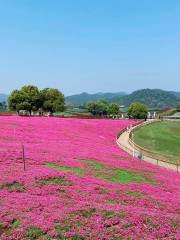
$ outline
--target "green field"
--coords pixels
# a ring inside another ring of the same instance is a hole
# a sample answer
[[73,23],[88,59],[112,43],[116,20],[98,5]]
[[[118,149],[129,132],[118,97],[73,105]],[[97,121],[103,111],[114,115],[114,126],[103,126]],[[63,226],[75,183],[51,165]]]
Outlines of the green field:
[[138,145],[149,150],[165,155],[171,155],[175,156],[180,157],[180,122],[170,121],[163,121],[165,122],[160,122],[147,125],[138,129],[134,132],[134,142]]

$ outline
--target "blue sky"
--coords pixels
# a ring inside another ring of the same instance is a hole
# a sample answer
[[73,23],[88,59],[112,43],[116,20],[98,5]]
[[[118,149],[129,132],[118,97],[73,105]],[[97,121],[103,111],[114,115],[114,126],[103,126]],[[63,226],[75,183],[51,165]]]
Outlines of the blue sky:
[[180,91],[180,0],[175,0],[72,0],[0,0],[0,92],[9,93],[12,89],[20,87],[25,84],[36,84],[39,88],[50,87],[58,88],[67,95],[77,93],[84,91],[92,93],[101,91],[104,92],[131,91],[142,88],[161,88],[167,90],[173,90]]

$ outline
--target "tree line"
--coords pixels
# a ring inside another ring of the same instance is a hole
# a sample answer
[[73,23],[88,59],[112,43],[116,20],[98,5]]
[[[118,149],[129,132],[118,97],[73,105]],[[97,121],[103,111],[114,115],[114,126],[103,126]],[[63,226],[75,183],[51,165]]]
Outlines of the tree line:
[[[39,90],[37,86],[31,85],[26,85],[19,89],[13,90],[8,99],[8,107],[10,111],[15,111],[19,114],[22,110],[24,111],[28,111],[30,116],[34,112],[39,112],[40,116],[45,112],[49,112],[51,115],[55,112],[63,112],[66,108],[65,103],[65,99],[63,93],[57,89],[53,88],[46,88]],[[100,115],[98,116],[107,115],[112,115],[112,116],[120,114],[120,109],[119,104],[115,103],[109,103],[102,99],[86,104],[85,107],[93,116]],[[133,119],[147,119],[148,110],[147,106],[141,103],[138,102],[130,104],[127,110],[126,116]],[[6,102],[2,102],[4,103],[0,103],[0,111],[6,110],[7,106]],[[180,112],[180,103],[177,103],[176,111]]]
[[31,85],[27,85],[18,90],[13,90],[9,97],[8,98],[8,105],[9,109],[13,111],[17,111],[18,115],[22,110],[28,111],[30,115],[34,112],[39,112],[39,114],[43,114],[43,112],[48,112],[52,113],[58,111],[64,111],[65,109],[65,104],[64,95],[58,89],[50,88],[45,88],[41,90],[38,89],[38,87]]
[[[8,99],[8,106],[10,111],[15,111],[19,114],[22,111],[28,111],[30,116],[34,112],[39,112],[40,116],[45,112],[49,112],[51,115],[55,112],[63,112],[66,108],[65,103],[65,99],[63,93],[57,89],[51,88],[46,88],[39,90],[37,86],[31,85],[27,85],[19,89],[13,90]],[[99,116],[106,115],[118,115],[120,111],[118,103],[109,103],[102,99],[89,103],[84,107],[94,116],[99,115]],[[143,104],[139,103],[134,103],[129,106],[127,113],[128,118],[146,118],[148,111],[147,107]]]
[[119,112],[119,105],[115,103],[107,103],[105,100],[101,99],[99,100],[98,100],[94,102],[88,103],[86,106],[86,107],[91,114],[95,116],[98,115],[102,116],[103,115],[117,115]]
[[[102,100],[98,100],[95,102],[90,103],[86,106],[88,110],[88,111],[94,115],[118,115],[120,110],[120,108],[118,104],[116,103],[107,103],[106,101]],[[147,118],[148,110],[147,106],[141,103],[137,102],[133,103],[128,107],[127,113],[127,117],[129,118],[136,119],[145,119]]]

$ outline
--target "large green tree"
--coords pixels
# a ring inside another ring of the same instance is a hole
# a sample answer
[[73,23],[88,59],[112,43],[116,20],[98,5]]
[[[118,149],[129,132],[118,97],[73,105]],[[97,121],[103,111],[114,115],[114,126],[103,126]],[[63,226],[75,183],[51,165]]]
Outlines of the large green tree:
[[37,111],[38,109],[41,105],[39,91],[37,87],[32,85],[26,85],[28,86],[24,86],[19,90],[14,90],[11,94],[8,99],[8,105],[10,110],[19,112],[20,110],[24,110],[29,111],[29,112],[31,116],[32,111]]
[[51,113],[58,111],[64,111],[65,107],[65,103],[64,96],[58,89],[50,88],[46,88],[40,91],[40,101],[42,105],[42,109],[43,111],[47,111]]
[[19,112],[22,110],[30,111],[29,112],[31,116],[32,111],[37,111],[41,108],[43,111],[47,111],[51,113],[52,113],[56,111],[62,111],[65,109],[64,96],[59,90],[51,88],[46,88],[40,91],[38,89],[36,86],[28,85],[29,86],[24,86],[19,90],[14,90],[11,94],[8,99],[8,105],[10,110]]
[[25,97],[24,93],[21,92],[23,91],[17,90],[13,90],[9,97],[8,98],[8,105],[9,109],[13,111],[17,111],[19,115],[19,111],[22,110],[24,109],[21,109],[20,104],[21,104],[25,101]]
[[145,119],[147,118],[148,110],[146,106],[147,105],[145,105],[141,103],[135,102],[137,103],[133,103],[129,106],[128,111],[127,113],[129,118],[138,119]]
[[117,115],[119,112],[119,105],[115,103],[110,103],[108,106],[108,114]]
[[29,86],[25,86],[21,88],[21,90],[25,95],[25,100],[23,104],[26,111],[27,109],[30,112],[30,116],[32,111],[37,111],[41,105],[40,98],[40,96],[39,91],[37,87],[32,85],[27,85]]

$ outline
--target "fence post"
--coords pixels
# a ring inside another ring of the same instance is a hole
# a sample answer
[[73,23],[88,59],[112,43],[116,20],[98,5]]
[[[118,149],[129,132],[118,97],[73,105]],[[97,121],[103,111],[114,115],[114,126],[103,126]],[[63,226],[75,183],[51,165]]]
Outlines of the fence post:
[[23,163],[24,171],[26,171],[26,167],[25,156],[24,149],[24,145],[22,143],[22,157]]

